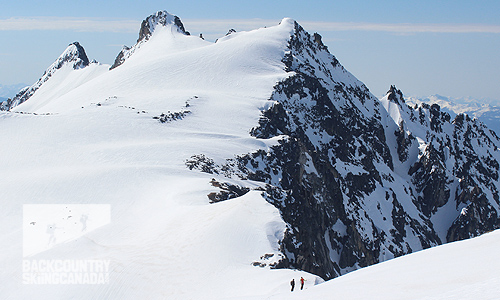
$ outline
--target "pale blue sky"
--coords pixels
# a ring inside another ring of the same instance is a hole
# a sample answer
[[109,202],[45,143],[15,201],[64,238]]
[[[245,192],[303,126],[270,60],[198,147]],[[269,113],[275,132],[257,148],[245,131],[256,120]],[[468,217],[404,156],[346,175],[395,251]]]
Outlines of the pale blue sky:
[[114,1],[76,0],[12,1],[0,0],[0,84],[34,83],[70,42],[78,41],[83,45],[89,57],[103,63],[111,64],[123,45],[133,46],[137,38],[141,20],[159,10],[166,10],[180,17],[188,31],[194,34],[202,32],[207,39],[212,40],[224,35],[230,27],[239,31],[275,25],[284,17],[292,17],[310,32],[319,32],[330,50],[348,70],[365,83],[376,96],[382,96],[391,84],[396,84],[406,95],[423,96],[434,94],[456,97],[490,98],[500,100],[500,1],[456,1],[406,1],[402,0],[368,1],[355,0],[347,1],[226,1]]

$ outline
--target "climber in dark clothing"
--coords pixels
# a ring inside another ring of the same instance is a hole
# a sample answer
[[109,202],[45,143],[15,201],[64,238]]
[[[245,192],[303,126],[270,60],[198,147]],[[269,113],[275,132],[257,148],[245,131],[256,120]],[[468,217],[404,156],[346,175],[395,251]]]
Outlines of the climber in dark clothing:
[[291,282],[290,281],[291,287],[291,291],[293,292],[295,286],[295,282],[293,278]]

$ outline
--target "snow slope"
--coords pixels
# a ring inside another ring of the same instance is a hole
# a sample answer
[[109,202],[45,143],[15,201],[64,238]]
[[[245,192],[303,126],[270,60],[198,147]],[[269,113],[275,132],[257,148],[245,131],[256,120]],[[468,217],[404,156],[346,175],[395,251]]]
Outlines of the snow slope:
[[313,287],[308,287],[304,290],[284,295],[273,296],[267,299],[381,299],[386,300],[425,299],[498,299],[500,292],[500,261],[495,257],[500,249],[500,232],[498,230],[473,239],[451,243],[411,254],[356,271]]
[[[0,214],[0,239],[3,247],[0,256],[0,295],[6,299],[218,299],[263,295],[288,290],[288,282],[293,275],[303,276],[313,282],[322,281],[312,274],[290,270],[269,270],[269,264],[279,259],[278,241],[282,238],[285,227],[278,210],[264,200],[259,192],[252,192],[232,201],[210,204],[206,195],[219,190],[210,184],[213,175],[190,171],[184,163],[192,154],[204,153],[221,160],[233,155],[268,147],[273,141],[263,142],[249,136],[248,131],[257,122],[275,83],[287,76],[281,65],[284,49],[293,28],[293,20],[284,20],[279,26],[234,34],[214,44],[179,33],[174,24],[156,27],[150,39],[138,49],[120,66],[110,71],[103,71],[108,66],[95,64],[79,69],[63,66],[42,85],[30,99],[8,112],[0,112],[0,140],[4,141],[0,149],[0,187],[3,204]],[[111,223],[73,240],[57,244],[40,253],[23,258],[23,226],[23,204],[109,204],[111,208]],[[110,261],[109,283],[90,285],[47,285],[23,284],[22,260],[90,259]],[[153,118],[174,113],[181,116],[162,123]],[[252,263],[264,261],[267,265],[260,267]]]

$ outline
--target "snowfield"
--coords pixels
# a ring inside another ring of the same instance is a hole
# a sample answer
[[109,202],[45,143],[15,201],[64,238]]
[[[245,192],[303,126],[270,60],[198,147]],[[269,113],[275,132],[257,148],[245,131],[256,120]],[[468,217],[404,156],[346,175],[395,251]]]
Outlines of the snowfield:
[[[287,75],[281,66],[283,51],[293,27],[293,21],[286,19],[279,26],[234,34],[213,43],[179,33],[173,24],[157,28],[149,40],[136,50],[124,64],[110,71],[109,66],[93,63],[86,67],[74,69],[69,64],[57,70],[30,99],[9,112],[0,113],[0,157],[0,187],[3,202],[0,221],[2,248],[0,278],[2,299],[228,299],[253,296],[260,297],[288,289],[289,280],[294,276],[303,276],[311,282],[323,281],[314,275],[290,270],[270,270],[269,264],[279,259],[278,241],[282,238],[285,227],[278,210],[264,200],[260,192],[254,191],[231,201],[209,204],[208,193],[220,191],[209,183],[218,176],[189,170],[184,163],[193,155],[205,154],[222,161],[234,155],[268,147],[268,143],[251,137],[248,132],[258,121],[261,111],[267,107],[274,84]],[[23,220],[24,204],[108,204],[111,208],[110,223],[69,241],[58,243],[65,228],[56,221],[55,238],[47,232],[47,250],[23,258],[23,226],[29,221],[36,225],[36,220]],[[69,284],[23,284],[23,259],[32,261],[61,260],[109,260],[109,282],[105,284],[73,285]],[[163,123],[154,118],[174,113],[182,115]]]
[[[254,186],[253,190],[238,198],[211,204],[207,195],[221,190],[215,186],[220,176],[188,169],[185,162],[195,155],[206,155],[220,165],[237,155],[268,148],[278,142],[276,138],[264,140],[250,136],[249,131],[257,125],[262,112],[274,104],[269,99],[275,84],[289,76],[282,63],[287,43],[294,28],[294,20],[284,19],[278,26],[234,33],[212,43],[180,32],[174,23],[156,27],[150,38],[136,47],[121,65],[111,70],[109,65],[94,62],[80,69],[67,64],[53,72],[48,80],[38,88],[31,98],[8,112],[0,112],[0,192],[2,203],[0,214],[0,299],[317,299],[496,299],[500,293],[500,262],[494,258],[500,249],[500,232],[494,232],[472,240],[454,243],[419,252],[360,270],[324,283],[320,277],[302,271],[272,268],[282,254],[278,246],[287,226],[277,209],[266,201],[259,190],[264,183],[245,182],[244,186]],[[35,269],[50,261],[62,262],[98,262],[105,281],[98,284],[34,284],[48,272],[65,277],[69,271]],[[32,209],[36,204],[68,209],[50,223],[41,209],[39,217]],[[101,204],[109,208],[109,222],[104,222],[91,211],[83,214],[81,205]],[[30,242],[27,231],[40,232],[38,251],[23,252]],[[306,278],[305,291],[300,291],[300,276]],[[296,290],[291,294],[289,281],[296,280]],[[69,233],[78,230],[74,238],[67,239]],[[312,164],[306,172],[316,172]],[[239,184],[240,179],[231,178],[232,183]]]

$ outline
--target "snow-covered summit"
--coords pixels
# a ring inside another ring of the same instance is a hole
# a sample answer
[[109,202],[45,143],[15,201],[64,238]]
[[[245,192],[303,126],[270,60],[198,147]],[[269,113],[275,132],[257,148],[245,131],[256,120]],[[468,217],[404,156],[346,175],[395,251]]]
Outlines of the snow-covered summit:
[[90,62],[83,47],[81,46],[79,42],[72,42],[63,52],[49,67],[43,74],[39,80],[34,84],[21,90],[13,99],[2,104],[2,110],[9,110],[28,100],[39,88],[60,70],[64,68],[69,68],[75,70],[82,69],[88,66]]
[[53,69],[60,69],[62,65],[66,63],[71,65],[74,69],[83,68],[89,65],[89,60],[86,54],[84,49],[79,42],[71,43],[55,62],[51,65],[47,71],[49,72]]
[[137,43],[131,47],[124,46],[120,53],[119,53],[110,69],[113,69],[121,65],[157,32],[167,30],[171,36],[184,35],[190,35],[190,33],[185,30],[184,26],[179,17],[171,14],[166,11],[159,11],[149,16],[142,22]]
[[[20,253],[23,238],[10,241],[0,256],[0,279],[7,284],[0,286],[0,294],[8,298],[67,298],[94,299],[107,295],[112,299],[221,299],[269,293],[286,287],[292,275],[304,276],[312,285],[318,277],[304,272],[288,270],[268,270],[282,257],[278,243],[286,226],[277,209],[266,201],[259,190],[265,184],[255,181],[229,180],[220,176],[187,169],[186,162],[193,155],[205,154],[218,162],[277,143],[275,139],[259,140],[249,135],[250,129],[257,124],[262,111],[274,102],[268,100],[276,83],[288,76],[281,61],[293,27],[288,22],[281,25],[233,34],[230,38],[214,43],[180,33],[172,26],[156,26],[154,32],[126,62],[111,71],[104,65],[91,64],[83,69],[63,68],[64,72],[56,72],[30,99],[13,110],[1,113],[0,140],[13,140],[0,148],[0,176],[7,180],[0,182],[3,199],[10,199],[0,214],[0,239],[23,235],[18,226],[22,219],[20,207],[27,203],[109,204],[112,208],[112,224],[94,232],[97,236],[86,235],[77,242],[62,243],[32,258],[39,260],[41,256],[98,259],[110,260],[111,267],[109,285],[77,286],[21,286]],[[209,195],[223,193],[222,187],[249,183],[253,190],[237,198],[211,205]]]
[[145,39],[147,40],[154,33],[155,29],[159,26],[163,26],[165,27],[170,26],[178,32],[189,36],[189,32],[185,31],[184,26],[179,17],[171,14],[166,11],[158,11],[158,12],[148,17],[142,22],[137,43]]

